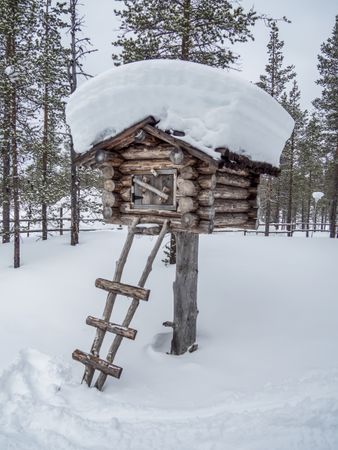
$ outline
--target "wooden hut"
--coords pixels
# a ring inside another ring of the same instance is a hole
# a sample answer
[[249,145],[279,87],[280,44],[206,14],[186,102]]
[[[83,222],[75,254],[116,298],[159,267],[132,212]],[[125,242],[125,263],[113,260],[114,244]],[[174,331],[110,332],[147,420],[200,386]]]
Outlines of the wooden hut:
[[[208,67],[180,61],[145,61],[114,69],[88,82],[87,86],[75,92],[67,109],[77,151],[82,152],[76,159],[76,165],[101,169],[103,190],[102,197],[104,219],[109,223],[130,226],[112,281],[97,278],[96,287],[109,291],[102,319],[88,316],[86,323],[96,328],[96,335],[89,354],[76,349],[72,357],[86,365],[84,381],[91,384],[95,370],[101,371],[95,386],[101,390],[108,374],[120,378],[122,369],[112,363],[123,338],[134,339],[137,331],[129,327],[140,300],[148,300],[149,292],[144,287],[156,255],[167,232],[176,234],[177,250],[176,277],[174,284],[174,318],[163,324],[173,328],[171,353],[177,355],[196,350],[198,247],[199,234],[210,234],[215,230],[230,227],[255,228],[257,223],[257,192],[261,174],[277,175],[279,155],[292,130],[293,121],[278,103],[255,86],[229,76],[222,71]],[[134,287],[121,283],[122,272],[135,234],[159,234],[147,261],[139,281]],[[121,326],[109,321],[117,294],[133,299]],[[100,358],[99,354],[106,331],[116,335],[105,359]]]
[[[108,223],[130,225],[135,217],[139,217],[139,222],[145,224],[162,224],[165,219],[169,219],[169,228],[173,231],[187,231],[195,233],[211,233],[216,229],[228,227],[255,228],[257,220],[257,190],[259,183],[260,174],[277,175],[278,169],[267,163],[255,162],[244,156],[229,151],[226,147],[214,149],[222,156],[217,160],[179,138],[185,135],[181,130],[172,130],[162,131],[156,128],[156,122],[151,116],[116,135],[97,144],[76,159],[76,164],[101,170],[103,181],[102,201],[104,218]],[[159,227],[143,227],[142,232],[146,234],[155,234]]]

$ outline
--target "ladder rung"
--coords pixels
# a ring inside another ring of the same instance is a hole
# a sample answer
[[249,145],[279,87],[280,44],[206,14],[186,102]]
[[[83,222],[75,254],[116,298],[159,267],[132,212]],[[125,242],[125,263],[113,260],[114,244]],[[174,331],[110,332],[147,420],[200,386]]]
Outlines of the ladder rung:
[[130,297],[141,300],[147,301],[149,297],[150,290],[145,289],[138,287],[125,284],[119,282],[115,282],[99,278],[95,282],[95,286],[101,289],[118,294]]
[[159,235],[161,228],[158,226],[144,227],[146,226],[139,226],[135,228],[135,233],[133,234],[140,235]]
[[73,359],[102,372],[107,375],[112,376],[116,378],[120,378],[123,369],[120,367],[110,363],[91,354],[86,353],[77,349],[73,352],[72,357]]
[[124,337],[133,340],[135,339],[137,332],[137,330],[126,327],[121,326],[110,322],[107,322],[101,319],[96,318],[92,316],[88,316],[86,320],[86,324],[101,329],[99,330],[110,332]]

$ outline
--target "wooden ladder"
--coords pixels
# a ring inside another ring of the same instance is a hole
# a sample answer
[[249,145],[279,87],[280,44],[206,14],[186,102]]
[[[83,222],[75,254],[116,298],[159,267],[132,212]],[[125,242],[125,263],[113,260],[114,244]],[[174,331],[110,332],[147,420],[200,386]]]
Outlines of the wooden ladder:
[[[105,280],[100,278],[96,280],[95,286],[108,292],[107,298],[102,318],[100,319],[90,316],[86,320],[87,324],[96,328],[96,334],[89,354],[80,350],[75,350],[72,355],[73,359],[85,364],[85,370],[82,381],[91,386],[96,369],[100,372],[95,384],[96,389],[102,390],[104,384],[108,375],[112,376],[116,378],[120,378],[122,372],[122,368],[113,364],[114,359],[121,343],[123,338],[135,339],[137,331],[129,327],[132,319],[139,305],[140,300],[148,301],[150,291],[143,288],[152,269],[152,265],[158,252],[164,237],[168,230],[168,220],[164,221],[154,246],[148,257],[146,264],[137,286],[126,285],[120,282],[125,264],[132,245],[135,234],[146,234],[146,229],[140,230],[137,226],[139,222],[139,218],[135,218],[130,228],[124,245],[119,258],[117,262],[113,281]],[[113,308],[117,295],[121,295],[131,297],[132,301],[121,326],[110,321]],[[114,333],[115,337],[107,353],[106,359],[101,359],[99,356],[100,351],[106,332]]]

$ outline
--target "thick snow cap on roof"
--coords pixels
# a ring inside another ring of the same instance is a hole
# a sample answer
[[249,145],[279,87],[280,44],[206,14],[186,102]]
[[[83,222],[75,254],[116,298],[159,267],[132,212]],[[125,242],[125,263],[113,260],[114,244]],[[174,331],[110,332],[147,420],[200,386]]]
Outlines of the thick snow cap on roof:
[[292,133],[294,122],[288,113],[269,95],[261,89],[237,75],[228,73],[223,70],[185,61],[167,60],[149,60],[120,66],[105,72],[86,82],[70,97],[67,107],[67,119],[72,131],[75,148],[78,153],[83,153],[96,144],[117,134],[149,116],[153,116],[158,122],[157,127],[162,130],[174,129],[186,133],[181,139],[217,159],[221,156],[214,149],[223,147],[258,162],[267,162],[278,168],[280,156],[286,141]]

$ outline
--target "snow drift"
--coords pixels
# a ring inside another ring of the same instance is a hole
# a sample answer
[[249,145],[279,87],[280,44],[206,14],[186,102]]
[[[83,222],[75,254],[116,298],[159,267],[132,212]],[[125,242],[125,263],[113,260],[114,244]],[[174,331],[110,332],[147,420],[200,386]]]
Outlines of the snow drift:
[[67,119],[72,131],[76,151],[80,153],[87,151],[95,144],[115,135],[151,115],[158,121],[157,127],[162,130],[178,130],[186,133],[181,139],[217,159],[221,156],[213,150],[219,147],[227,147],[232,151],[248,157],[254,161],[266,162],[278,167],[280,155],[292,131],[294,123],[289,114],[269,95],[258,87],[236,75],[227,73],[223,70],[185,61],[165,60],[151,60],[124,65],[105,72],[83,84],[71,97],[67,106]]

